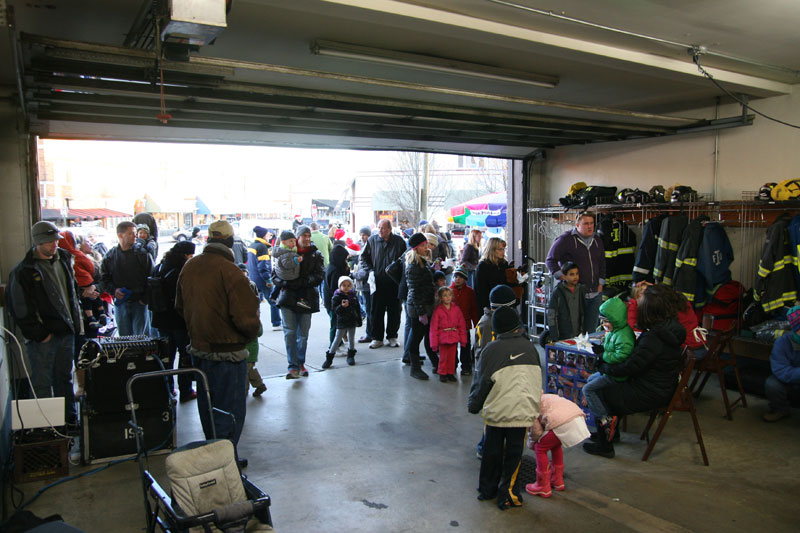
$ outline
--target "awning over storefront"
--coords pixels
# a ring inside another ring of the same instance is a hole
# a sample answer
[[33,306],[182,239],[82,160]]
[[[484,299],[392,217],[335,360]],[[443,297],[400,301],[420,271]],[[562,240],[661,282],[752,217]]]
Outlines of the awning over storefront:
[[211,215],[212,213],[208,206],[198,197],[196,199],[196,214],[201,215]]
[[[69,209],[66,218],[72,220],[97,220],[107,218],[131,218],[131,214],[121,212],[109,209],[99,208],[95,209]],[[42,209],[42,220],[62,220],[65,218],[61,211],[57,209]]]

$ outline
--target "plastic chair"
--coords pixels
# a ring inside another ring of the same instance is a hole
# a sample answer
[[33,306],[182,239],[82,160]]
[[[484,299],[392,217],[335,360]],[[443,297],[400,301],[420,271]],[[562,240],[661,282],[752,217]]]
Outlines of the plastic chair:
[[[668,405],[663,408],[652,411],[649,419],[640,437],[641,441],[647,439],[648,444],[641,461],[647,460],[673,412],[678,411],[689,412],[691,415],[698,443],[700,447],[704,464],[708,467],[709,463],[704,445],[691,391],[688,385],[694,366],[695,360],[689,349],[685,348],[682,353],[682,366],[677,387]],[[656,418],[660,413],[662,417],[651,440],[649,434],[650,430]]]
[[[695,375],[690,387],[693,392],[695,398],[699,397],[708,380],[712,374],[716,374],[719,381],[727,419],[732,421],[732,409],[740,402],[746,408],[746,399],[736,361],[736,355],[732,350],[728,350],[729,358],[724,359],[722,356],[734,333],[734,329],[732,328],[724,332],[716,331],[709,332],[710,340],[706,357],[701,360],[695,362]],[[739,397],[732,404],[729,400],[725,383],[724,369],[732,366],[739,392]],[[703,379],[698,385],[701,375]]]

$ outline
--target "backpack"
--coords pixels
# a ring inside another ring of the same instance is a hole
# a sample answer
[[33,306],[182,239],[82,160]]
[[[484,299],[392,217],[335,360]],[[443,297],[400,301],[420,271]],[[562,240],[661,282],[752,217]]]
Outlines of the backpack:
[[703,314],[714,315],[714,329],[717,330],[725,331],[738,325],[741,317],[745,308],[744,296],[745,292],[744,286],[738,281],[732,280],[719,287],[710,300],[703,309]]
[[148,304],[149,310],[155,313],[162,313],[173,309],[174,303],[168,296],[165,289],[165,281],[172,276],[176,275],[176,269],[172,269],[164,274],[162,271],[163,264],[159,264],[154,270],[151,276],[148,277],[145,292],[145,300]]

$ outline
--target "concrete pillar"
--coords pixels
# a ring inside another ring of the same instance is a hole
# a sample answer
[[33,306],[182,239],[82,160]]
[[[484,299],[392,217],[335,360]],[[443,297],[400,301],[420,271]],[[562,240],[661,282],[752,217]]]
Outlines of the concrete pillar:
[[509,261],[514,261],[515,266],[521,266],[525,263],[523,259],[527,244],[523,242],[523,230],[524,212],[527,208],[527,203],[523,193],[524,165],[523,160],[512,160],[509,170],[510,174],[508,182],[507,199],[507,211],[508,215],[507,222],[507,254]]

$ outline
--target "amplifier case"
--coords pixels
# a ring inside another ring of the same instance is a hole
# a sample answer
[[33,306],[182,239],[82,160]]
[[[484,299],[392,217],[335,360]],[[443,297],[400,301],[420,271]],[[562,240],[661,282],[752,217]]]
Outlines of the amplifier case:
[[[135,432],[130,423],[131,419],[129,411],[113,413],[97,413],[84,409],[82,413],[82,429],[81,452],[84,463],[100,463],[133,456],[137,453]],[[136,409],[137,424],[142,428],[145,448],[150,453],[166,453],[177,446],[177,438],[173,428],[172,410],[167,406],[160,408]]]

